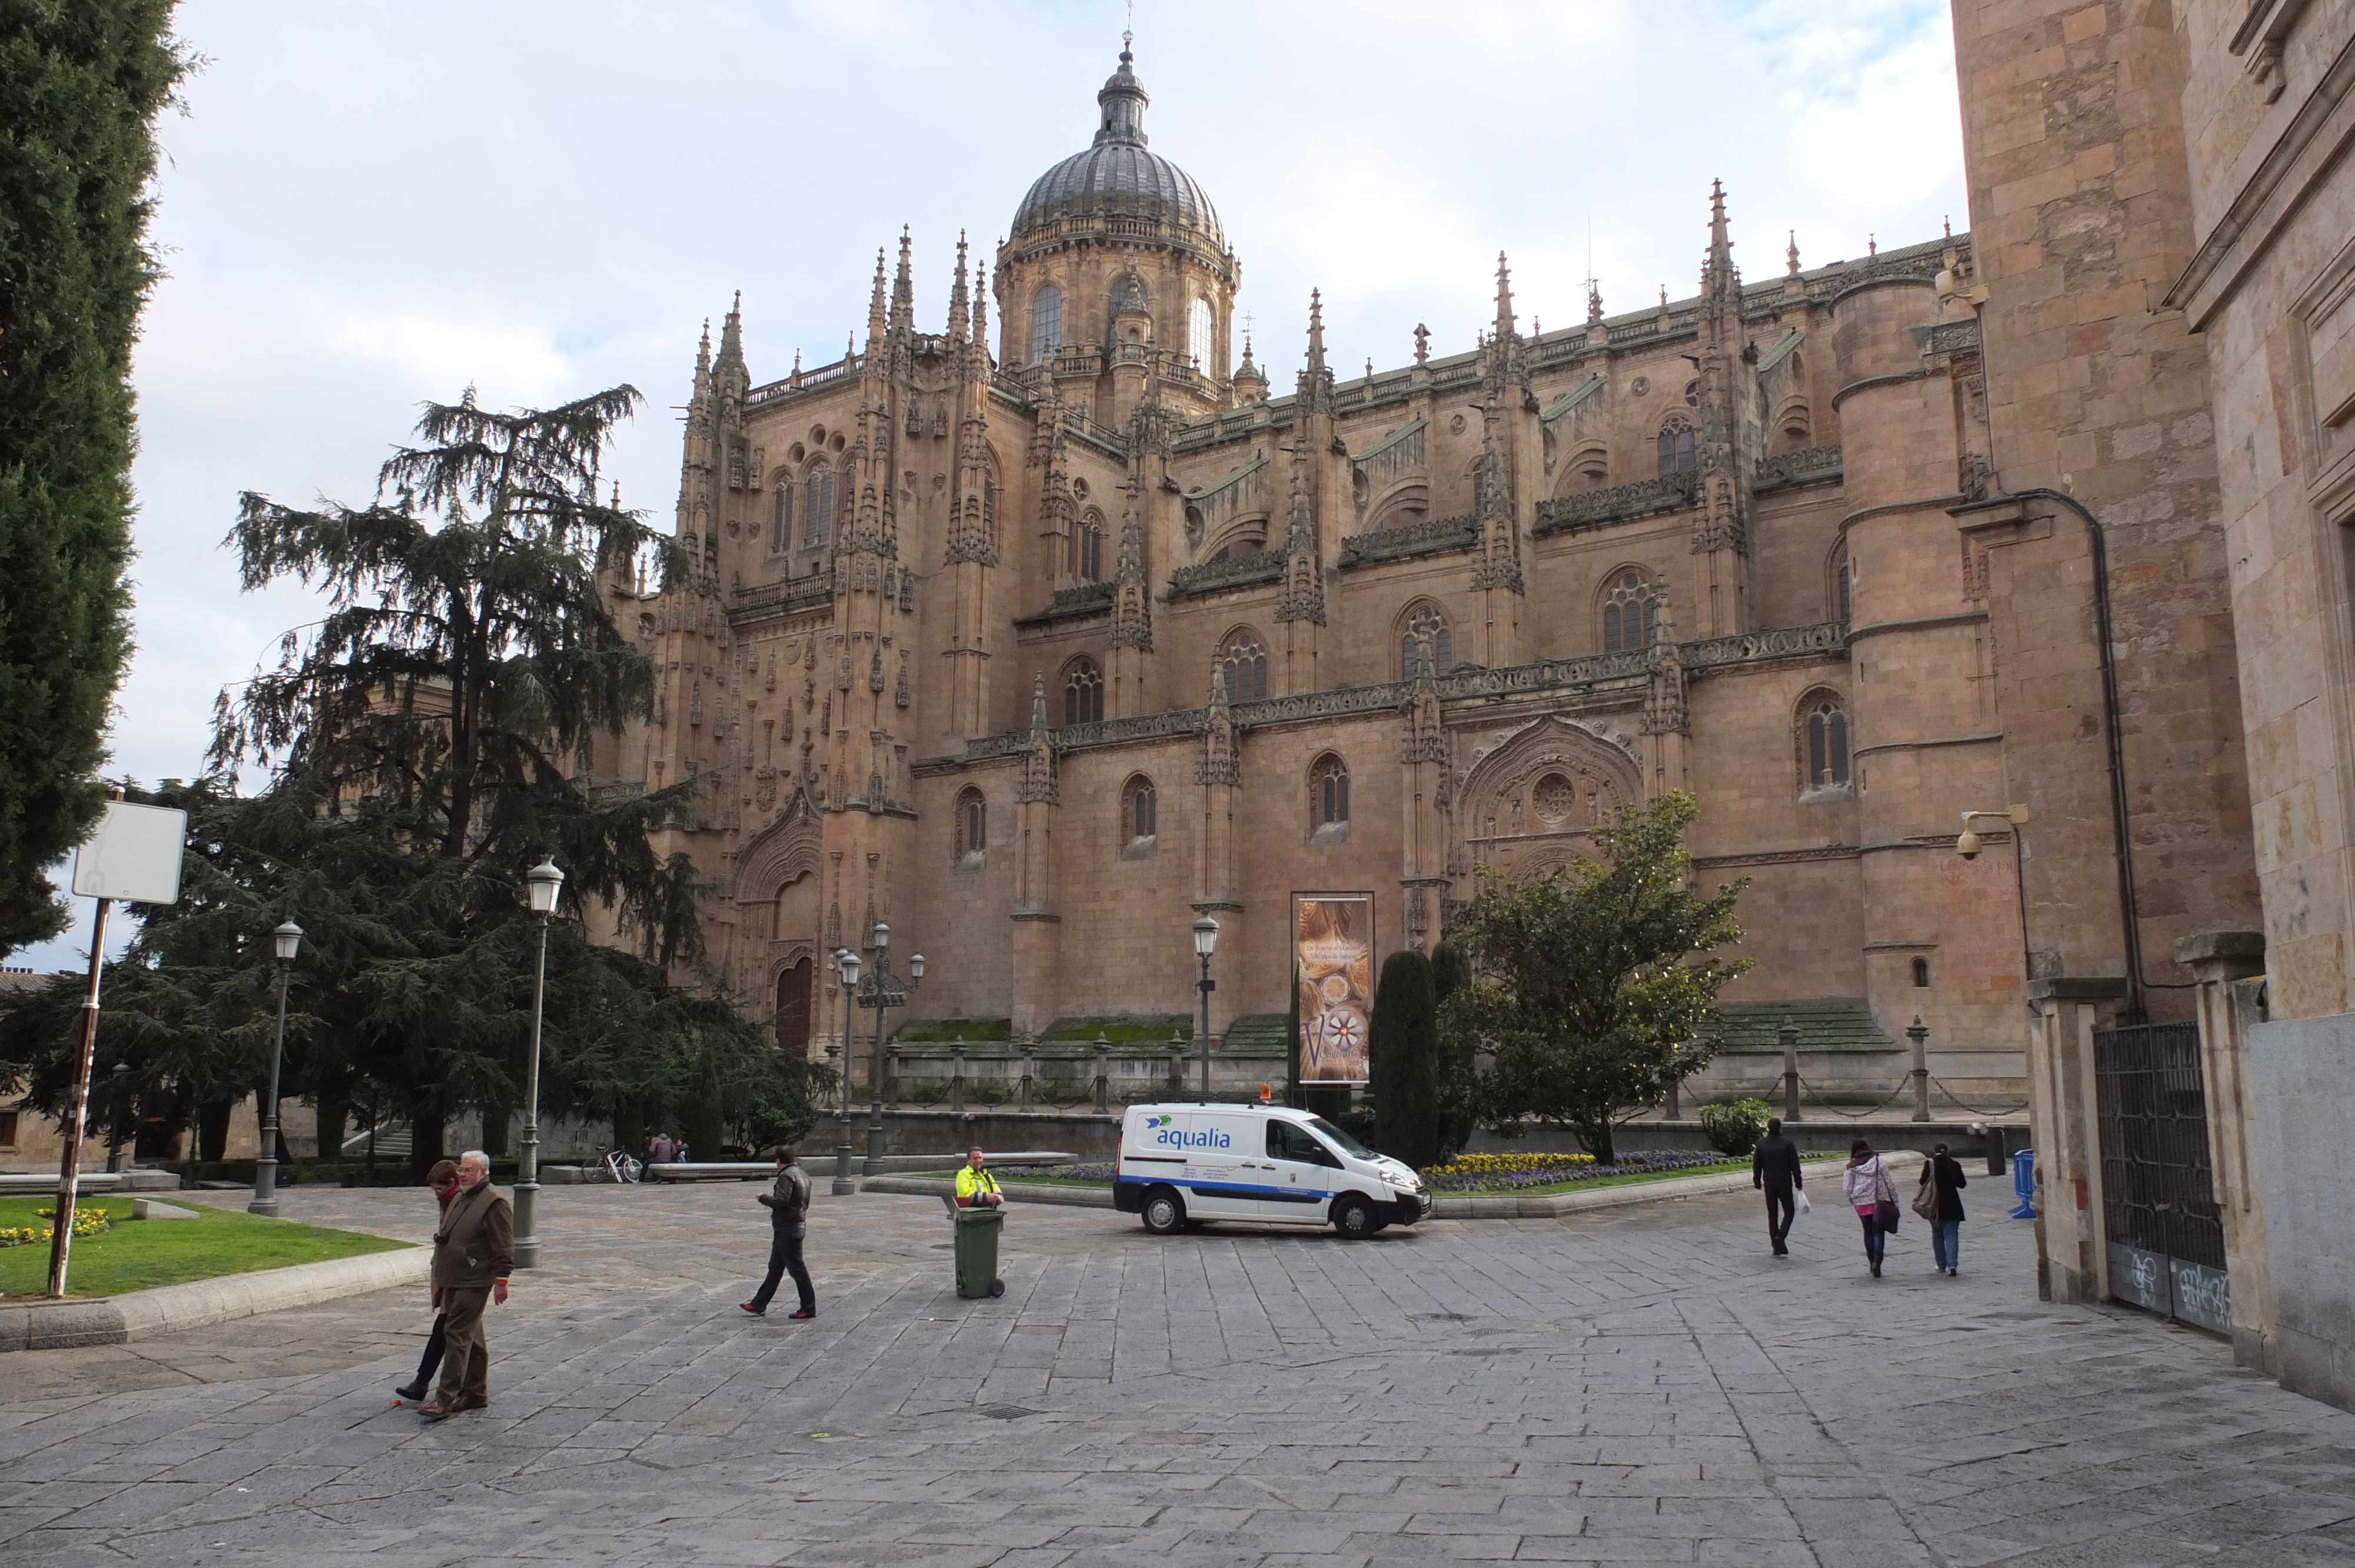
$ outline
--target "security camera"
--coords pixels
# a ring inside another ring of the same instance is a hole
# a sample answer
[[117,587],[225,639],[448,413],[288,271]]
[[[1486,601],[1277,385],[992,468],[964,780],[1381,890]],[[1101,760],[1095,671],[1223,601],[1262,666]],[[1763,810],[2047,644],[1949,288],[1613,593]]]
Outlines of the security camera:
[[1956,842],[1956,853],[1966,861],[1977,859],[1983,848],[1982,840],[1975,832],[1966,829],[1959,836]]

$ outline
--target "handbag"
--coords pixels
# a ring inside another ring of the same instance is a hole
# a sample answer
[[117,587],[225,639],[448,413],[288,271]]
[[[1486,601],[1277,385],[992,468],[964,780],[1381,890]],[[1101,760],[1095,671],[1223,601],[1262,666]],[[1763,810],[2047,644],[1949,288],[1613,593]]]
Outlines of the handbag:
[[1897,1202],[1893,1180],[1889,1175],[1885,1164],[1876,1157],[1876,1188],[1875,1218],[1876,1227],[1884,1234],[1898,1234],[1902,1212]]
[[1938,1220],[1939,1202],[1938,1189],[1933,1179],[1933,1166],[1925,1162],[1922,1178],[1911,1204],[1913,1212],[1926,1222],[1934,1224]]
[[1803,1189],[1794,1192],[1794,1217],[1806,1215],[1811,1213],[1812,1205]]

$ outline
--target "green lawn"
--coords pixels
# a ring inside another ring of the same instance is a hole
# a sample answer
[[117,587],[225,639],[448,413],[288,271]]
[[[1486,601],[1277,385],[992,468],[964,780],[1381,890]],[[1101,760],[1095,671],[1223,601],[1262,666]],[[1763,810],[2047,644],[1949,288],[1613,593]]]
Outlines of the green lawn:
[[[129,1195],[80,1199],[77,1209],[102,1208],[113,1218],[113,1229],[73,1240],[67,1288],[75,1296],[98,1297],[238,1273],[389,1250],[406,1245],[390,1239],[188,1203],[199,1217],[192,1221],[133,1221]],[[49,1245],[41,1244],[0,1248],[0,1297],[39,1296],[46,1288]],[[0,1200],[0,1228],[48,1225],[35,1212],[53,1207],[54,1199],[48,1197]]]

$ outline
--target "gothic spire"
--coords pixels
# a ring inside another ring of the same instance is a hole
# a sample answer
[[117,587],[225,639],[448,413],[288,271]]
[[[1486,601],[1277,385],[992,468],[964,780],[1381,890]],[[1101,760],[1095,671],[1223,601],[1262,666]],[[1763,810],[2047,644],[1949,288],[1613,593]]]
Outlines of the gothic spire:
[[[888,327],[886,302],[886,259],[884,248],[879,248],[871,292],[868,325],[868,346],[870,354],[882,346]],[[798,372],[798,350],[796,355],[796,368]]]
[[1333,411],[1334,377],[1327,363],[1321,310],[1321,293],[1312,289],[1306,363],[1297,379],[1297,408],[1303,414],[1329,413]]
[[986,260],[976,262],[974,289],[970,336],[975,355],[975,379],[986,379],[988,358],[988,325],[989,267]]
[[1703,295],[1713,302],[1738,297],[1739,281],[1731,256],[1731,244],[1721,181],[1712,180],[1712,188],[1710,250],[1703,280]]
[[957,256],[948,313],[947,334],[952,344],[964,343],[970,323],[970,303],[967,286],[968,248],[965,234],[961,229],[957,245]]
[[1512,303],[1508,265],[1505,252],[1499,251],[1497,279],[1497,310],[1494,336],[1500,342],[1513,337],[1515,318]]
[[1306,368],[1312,374],[1326,370],[1324,333],[1321,316],[1321,291],[1312,288],[1310,321],[1308,331],[1308,341]]
[[741,369],[744,364],[741,352],[741,291],[737,291],[724,320],[721,342],[715,364],[715,369]]
[[900,241],[897,271],[894,279],[890,324],[893,335],[898,336],[912,332],[913,296],[911,272],[911,239],[909,228],[905,225]]

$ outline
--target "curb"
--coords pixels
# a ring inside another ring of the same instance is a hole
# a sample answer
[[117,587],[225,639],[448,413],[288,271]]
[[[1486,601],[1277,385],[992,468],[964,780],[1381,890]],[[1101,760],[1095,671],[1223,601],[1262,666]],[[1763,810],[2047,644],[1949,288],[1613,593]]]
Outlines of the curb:
[[[1752,1176],[1743,1171],[1636,1182],[1588,1192],[1530,1196],[1508,1194],[1438,1196],[1434,1201],[1433,1219],[1483,1220],[1559,1218],[1588,1211],[1749,1189]],[[1001,1189],[1008,1201],[1112,1209],[1114,1205],[1110,1189],[1007,1181]],[[878,1176],[861,1183],[864,1192],[954,1198],[954,1181]],[[1918,1165],[1924,1157],[1913,1151],[1895,1151],[1884,1157],[1893,1171]],[[1818,1162],[1828,1175],[1836,1175],[1838,1166],[1828,1160]]]
[[121,1343],[424,1281],[430,1269],[431,1249],[411,1245],[388,1251],[279,1268],[253,1271],[89,1300],[69,1300],[0,1307],[0,1353]]

